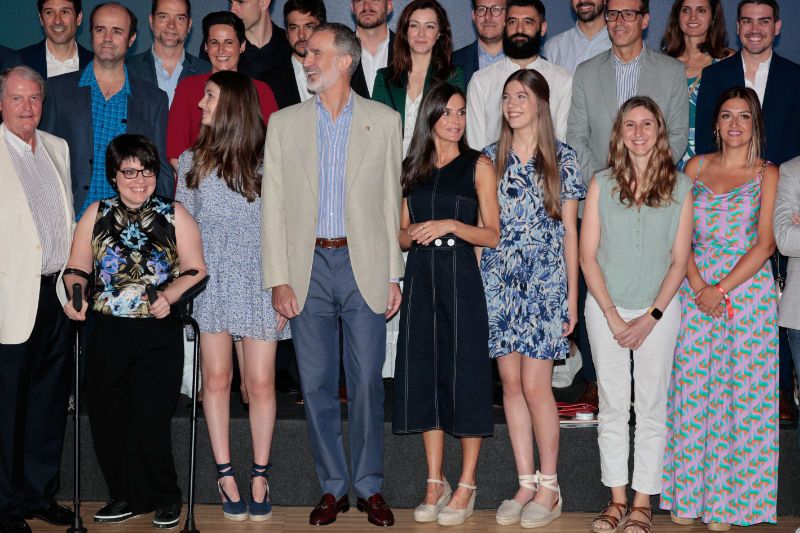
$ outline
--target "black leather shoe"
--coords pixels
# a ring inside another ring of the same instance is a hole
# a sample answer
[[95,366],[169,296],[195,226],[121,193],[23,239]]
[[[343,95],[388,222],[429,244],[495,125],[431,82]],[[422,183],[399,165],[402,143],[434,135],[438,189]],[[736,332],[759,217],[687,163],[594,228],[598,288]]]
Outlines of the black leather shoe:
[[181,508],[181,504],[174,504],[170,505],[160,506],[156,509],[152,523],[153,527],[165,529],[178,526],[180,518]]
[[26,516],[27,519],[36,518],[53,525],[66,526],[71,525],[73,520],[74,514],[72,510],[53,502],[45,508],[29,511]]
[[132,517],[133,515],[130,505],[126,502],[122,501],[112,500],[100,509],[94,516],[94,521],[100,523],[115,523],[124,521]]
[[4,519],[0,520],[0,533],[31,533],[32,530],[25,520],[20,518],[12,518],[10,519]]
[[285,369],[276,371],[275,380],[275,387],[278,392],[284,394],[295,394],[300,392],[300,387],[289,371]]

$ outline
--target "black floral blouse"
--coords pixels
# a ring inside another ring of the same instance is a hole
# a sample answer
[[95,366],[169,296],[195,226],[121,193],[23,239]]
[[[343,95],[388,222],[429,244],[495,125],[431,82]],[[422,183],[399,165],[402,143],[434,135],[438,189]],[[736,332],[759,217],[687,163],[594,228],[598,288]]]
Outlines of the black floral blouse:
[[91,301],[93,310],[108,315],[130,318],[149,318],[149,304],[143,298],[146,285],[160,286],[168,283],[179,275],[179,267],[174,222],[175,218],[174,201],[153,195],[138,209],[130,209],[117,196],[100,201],[92,237],[95,283]]

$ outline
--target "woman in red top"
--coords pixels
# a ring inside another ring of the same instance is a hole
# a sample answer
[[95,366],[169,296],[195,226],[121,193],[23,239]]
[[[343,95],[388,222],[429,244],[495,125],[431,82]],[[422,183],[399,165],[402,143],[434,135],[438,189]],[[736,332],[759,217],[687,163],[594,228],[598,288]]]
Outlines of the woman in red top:
[[[201,125],[201,112],[197,104],[203,97],[206,83],[211,74],[221,71],[237,71],[240,56],[246,45],[244,24],[237,16],[228,11],[211,12],[203,19],[202,26],[205,49],[208,53],[212,68],[211,72],[188,77],[180,81],[176,89],[172,105],[170,109],[167,132],[167,155],[173,166],[177,169],[178,158],[182,152],[194,145],[198,138]],[[269,117],[278,107],[270,87],[261,81],[252,80],[257,90],[263,120],[267,125]]]

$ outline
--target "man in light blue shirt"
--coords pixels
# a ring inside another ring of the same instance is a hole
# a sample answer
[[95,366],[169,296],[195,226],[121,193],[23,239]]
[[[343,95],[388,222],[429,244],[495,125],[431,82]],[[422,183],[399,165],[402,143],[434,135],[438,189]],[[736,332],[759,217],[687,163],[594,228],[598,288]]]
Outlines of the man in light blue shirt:
[[167,93],[170,107],[178,82],[188,76],[209,72],[211,68],[209,63],[185,52],[185,44],[192,26],[190,0],[153,0],[149,20],[154,39],[151,49],[128,58],[126,62],[131,74],[148,81]]
[[578,19],[576,25],[571,29],[548,39],[543,46],[543,55],[547,60],[560,66],[574,75],[576,69],[579,64],[611,48],[611,41],[607,32],[605,19],[603,15],[606,0],[571,0],[572,7]]

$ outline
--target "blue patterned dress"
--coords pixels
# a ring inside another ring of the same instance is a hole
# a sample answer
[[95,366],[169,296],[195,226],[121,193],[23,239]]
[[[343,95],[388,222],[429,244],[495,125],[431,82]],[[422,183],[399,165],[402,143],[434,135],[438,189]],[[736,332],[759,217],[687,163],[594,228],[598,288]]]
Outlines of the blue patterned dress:
[[[516,351],[527,357],[550,360],[565,359],[569,352],[568,340],[563,335],[563,324],[569,322],[567,293],[567,279],[564,249],[565,228],[562,222],[552,219],[545,211],[543,194],[535,168],[534,159],[524,164],[512,149],[509,154],[506,171],[499,185],[500,223],[500,244],[494,249],[484,249],[481,259],[481,270],[485,288],[490,329],[489,346],[490,356],[494,358]],[[582,181],[575,151],[570,147],[557,141],[557,154],[562,183],[561,201],[583,199],[586,191]],[[484,154],[495,162],[497,154],[497,143],[484,149]]]

